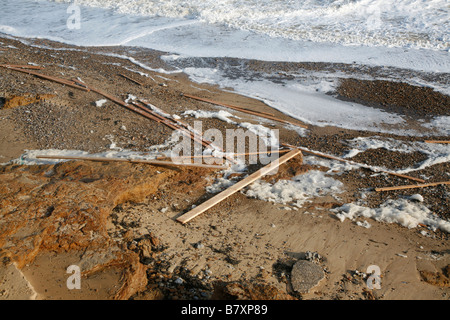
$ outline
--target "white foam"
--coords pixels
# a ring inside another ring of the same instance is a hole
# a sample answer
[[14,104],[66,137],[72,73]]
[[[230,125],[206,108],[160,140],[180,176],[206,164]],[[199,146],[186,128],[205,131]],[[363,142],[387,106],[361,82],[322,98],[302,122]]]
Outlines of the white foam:
[[245,193],[249,197],[281,204],[289,204],[301,207],[309,198],[323,196],[332,193],[338,193],[342,192],[343,183],[325,175],[323,172],[313,170],[289,180],[280,180],[273,184],[260,180],[250,185]]
[[191,80],[201,83],[217,84],[224,88],[233,88],[236,93],[262,101],[268,105],[306,123],[319,126],[336,126],[348,129],[392,133],[403,135],[423,135],[435,130],[442,131],[449,130],[440,123],[430,123],[420,130],[410,129],[402,116],[378,109],[336,99],[326,93],[335,85],[328,79],[313,82],[303,81],[291,81],[287,83],[277,83],[267,80],[252,81],[234,77],[227,77],[221,70],[209,68],[190,68],[182,70],[189,75]]
[[109,101],[106,99],[102,99],[95,102],[95,103],[97,107],[101,107],[106,103]]
[[264,141],[265,145],[277,148],[279,147],[279,142],[278,137],[274,130],[272,130],[259,124],[254,124],[247,122],[237,122],[230,119],[231,118],[235,118],[240,119],[236,116],[227,111],[222,110],[216,111],[194,110],[187,110],[181,114],[185,116],[189,115],[198,118],[216,118],[223,121],[237,126],[245,129],[259,137]]
[[368,138],[364,137],[358,137],[349,141],[349,145],[353,148],[347,157],[354,156],[359,153],[371,149],[384,148],[391,151],[396,151],[406,153],[421,152],[428,156],[428,158],[417,166],[396,171],[399,173],[406,173],[421,170],[433,165],[449,162],[450,160],[450,145],[446,144],[440,144],[428,143],[420,141],[412,141],[412,142],[396,140],[391,138],[380,138],[372,137]]
[[397,200],[388,200],[378,208],[370,208],[357,205],[353,203],[346,204],[338,208],[330,210],[335,213],[342,223],[345,219],[354,220],[360,217],[371,218],[377,221],[389,223],[397,223],[408,228],[415,228],[420,224],[424,224],[434,230],[439,229],[450,233],[450,222],[433,215],[429,209],[421,203],[414,202],[401,198]]
[[125,0],[77,0],[77,4],[81,5],[81,29],[67,29],[68,7],[72,0],[56,1],[3,0],[0,4],[2,15],[1,32],[23,37],[39,37],[77,45],[94,46],[122,45],[137,46],[192,56],[227,56],[274,61],[319,61],[387,65],[440,72],[450,71],[449,50],[449,31],[448,7],[445,0],[424,1],[416,0],[357,0],[353,1],[331,0],[266,1],[262,0],[193,0],[188,2],[183,0],[160,1],[152,0],[133,1]]
[[225,122],[230,123],[235,123],[234,121],[229,118],[237,118],[237,117],[228,112],[223,110],[215,111],[195,110],[188,110],[184,112],[183,111],[182,116],[192,116],[198,119],[199,118],[216,118]]
[[[347,1],[335,0],[327,1],[313,0],[293,1],[227,0],[216,1],[208,0],[192,0],[188,2],[181,0],[164,1],[148,0],[144,1],[78,0],[80,4],[111,9],[118,13],[130,15],[157,16],[182,19],[190,19],[210,24],[227,26],[232,28],[250,31],[271,36],[297,40],[307,40],[319,42],[353,43],[440,49],[448,49],[448,15],[445,0],[436,0],[425,4],[419,0],[365,0]],[[141,32],[131,38],[137,38],[147,34],[147,32]]]

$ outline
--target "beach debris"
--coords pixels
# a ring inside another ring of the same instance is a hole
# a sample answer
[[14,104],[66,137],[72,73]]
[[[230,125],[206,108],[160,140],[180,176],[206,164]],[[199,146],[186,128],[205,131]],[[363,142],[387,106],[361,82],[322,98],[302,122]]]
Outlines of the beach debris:
[[137,84],[141,86],[143,86],[145,85],[140,82],[134,79],[123,74],[120,74],[118,75],[128,80]]
[[[85,91],[91,91],[86,87],[81,83],[81,82],[63,79],[35,72],[31,70],[27,70],[22,66],[21,68],[15,67],[8,65],[0,65],[0,67],[2,67],[6,68],[10,70],[14,70],[20,72],[26,73],[43,79],[55,82],[75,88]],[[30,69],[30,67],[36,67],[34,66],[27,66],[27,69]]]
[[313,289],[325,278],[325,274],[322,267],[313,262],[305,260],[298,260],[294,265],[291,272],[291,282],[293,290],[299,293],[309,293]]
[[450,142],[450,140],[426,140],[423,142],[428,143],[432,143],[439,144],[437,143],[449,144]]
[[5,65],[0,65],[0,67],[13,68],[28,69],[41,70],[45,68],[35,65],[12,65],[9,64]]
[[244,108],[232,105],[226,104],[212,100],[207,99],[187,94],[183,94],[183,96],[200,101],[207,102],[213,104],[222,106],[233,109],[237,111],[254,115],[279,122],[287,124],[290,124],[304,128],[308,127],[304,125],[299,123],[300,122],[295,122],[274,117],[273,114],[271,114],[264,112],[258,112]]
[[170,117],[167,113],[143,100],[139,100],[138,102],[131,102],[136,106],[142,110],[150,114],[153,118],[153,120],[164,124],[170,128],[179,132],[189,138],[193,141],[198,143],[209,149],[222,152],[222,157],[231,162],[236,163],[234,159],[225,154],[224,150],[217,146],[213,145],[211,141],[204,140],[201,132],[195,132],[185,123],[177,119]]
[[295,149],[289,152],[281,157],[277,160],[265,166],[242,180],[233,185],[227,189],[221,192],[210,199],[181,216],[177,218],[177,221],[184,224],[190,221],[207,210],[240,190],[255,181],[277,168],[282,164],[288,161],[301,153],[301,150]]
[[223,170],[228,168],[227,166],[213,165],[202,164],[190,163],[175,163],[170,161],[152,160],[143,160],[122,158],[102,157],[88,157],[78,156],[44,155],[39,155],[35,158],[42,159],[49,159],[72,160],[94,161],[105,162],[121,162],[138,163],[154,165],[159,166],[179,166],[196,167],[214,169],[219,169]]
[[[97,89],[89,87],[84,83],[78,80],[68,80],[42,74],[29,70],[24,70],[25,68],[29,69],[36,68],[36,66],[24,65],[17,66],[9,65],[0,65],[1,67],[33,75],[37,77],[73,87],[81,90],[94,92],[99,94],[111,101],[139,114],[147,118],[164,124],[175,130],[179,130],[184,135],[188,136],[194,141],[200,143],[204,146],[211,149],[224,151],[214,146],[211,146],[212,142],[205,141],[197,134],[191,131],[187,125],[178,120],[163,116],[161,113],[157,113],[142,105],[143,104],[150,105],[144,101],[140,100],[139,103],[133,100],[131,103],[125,102],[109,94]],[[235,161],[227,156],[223,156],[228,160],[235,164]]]
[[375,188],[375,191],[379,192],[384,191],[401,190],[405,189],[420,188],[436,186],[441,185],[450,185],[450,181],[442,181],[444,182],[439,182],[423,184],[411,185],[398,186],[390,187],[379,188]]
[[[207,148],[216,149],[216,147],[212,147],[210,142],[203,140],[200,134],[196,134],[188,129],[184,124],[177,120],[166,117],[144,106],[143,103],[148,105],[146,102],[141,100],[137,101],[132,100],[130,104],[119,99],[109,94],[95,88],[91,88],[91,90],[118,104],[147,118],[157,122],[165,125],[174,130],[178,130],[184,135],[190,138],[195,142],[200,143]],[[232,158],[226,157],[226,159],[235,162]]]
[[107,103],[108,100],[106,99],[100,99],[102,100],[95,101],[96,108],[97,107],[101,107],[106,103]]
[[300,147],[295,146],[285,143],[281,143],[281,145],[287,147],[292,148],[296,148],[300,150],[305,153],[311,154],[316,156],[347,163],[362,167],[368,169],[369,169],[375,172],[382,172],[387,174],[396,176],[410,180],[416,181],[418,182],[425,183],[425,180],[394,172],[387,171],[367,165],[359,163],[349,160],[330,155]]

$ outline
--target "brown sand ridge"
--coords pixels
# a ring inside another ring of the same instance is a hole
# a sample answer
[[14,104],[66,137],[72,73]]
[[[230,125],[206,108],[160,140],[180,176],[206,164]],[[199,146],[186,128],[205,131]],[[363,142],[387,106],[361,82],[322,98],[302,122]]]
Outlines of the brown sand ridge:
[[[308,200],[302,208],[252,199],[239,191],[184,226],[175,219],[213,196],[205,189],[223,176],[221,172],[209,169],[108,162],[70,161],[54,164],[22,165],[21,158],[28,150],[47,149],[70,149],[96,153],[110,151],[113,144],[122,149],[143,152],[168,141],[173,130],[159,122],[152,121],[124,108],[110,99],[100,106],[95,103],[105,97],[95,92],[82,90],[0,67],[0,163],[0,219],[0,299],[252,299],[256,300],[341,299],[449,299],[450,293],[447,280],[450,251],[447,233],[422,226],[412,229],[368,219],[372,226],[366,229],[351,221],[340,222],[330,209],[361,200],[364,192],[367,205],[375,208],[387,200],[410,196],[418,190],[406,190],[381,193],[369,192],[369,188],[412,183],[401,178],[373,172],[364,168],[340,172],[332,177],[343,183],[343,192],[337,195],[322,195]],[[70,46],[43,40],[17,40],[1,38],[0,62],[20,65],[31,63],[44,67],[39,72],[66,79],[82,79],[85,83],[122,101],[131,95],[144,99],[168,113],[180,115],[187,110],[226,110],[251,123],[260,124],[261,118],[183,97],[186,93],[273,114],[283,120],[293,119],[257,100],[221,90],[213,85],[193,83],[183,73],[163,74],[144,69],[119,56],[127,50],[134,51],[135,57],[156,69],[168,67],[159,57],[164,53],[134,48],[80,48],[64,50]],[[408,91],[417,99],[434,102],[428,112],[445,116],[446,97],[408,85],[351,80],[343,81],[339,98],[396,108],[396,112],[414,113]],[[375,137],[373,132],[346,130],[340,128],[308,126],[308,135],[302,135],[274,121],[261,123],[280,130],[280,141],[339,156],[349,151],[346,142],[357,137]],[[391,170],[415,166],[426,159],[422,153],[407,154],[376,148],[359,154],[354,159],[370,165],[385,165]],[[298,260],[313,262],[324,271],[324,279],[309,293],[297,293],[292,286],[291,271]],[[328,172],[328,167],[303,163],[304,154],[281,166],[276,174],[263,178],[268,183],[289,179],[314,170]],[[425,204],[439,217],[448,218],[448,185],[420,190]],[[449,163],[444,162],[410,174],[417,178],[426,176],[429,182],[448,180]],[[381,268],[381,289],[368,290],[366,270],[372,264]],[[79,266],[82,273],[80,290],[69,290],[66,284],[69,265]],[[214,128],[223,132],[236,126],[217,119],[202,119],[203,129]],[[405,137],[377,132],[377,137],[414,141],[425,137]],[[249,166],[249,174],[262,166],[258,164]],[[192,126],[195,119],[187,117],[182,120]],[[398,94],[377,95],[384,89]],[[235,174],[232,180],[239,181],[245,174]],[[103,55],[102,51],[117,53],[115,57]],[[254,62],[255,69],[270,64]],[[313,65],[324,70],[329,66]],[[431,136],[436,139],[449,139],[439,136]]]
[[[107,231],[107,219],[115,207],[126,202],[139,202],[156,190],[159,184],[173,173],[169,169],[158,174],[155,167],[133,167],[128,164],[115,164],[106,166],[98,163],[68,162],[60,165],[48,166],[10,166],[2,167],[1,180],[1,231],[0,243],[3,253],[21,269],[33,262],[37,256],[70,252],[73,256],[76,252],[92,267],[83,270],[87,274],[97,272],[107,267],[119,268],[124,277],[123,282],[137,282],[130,287],[124,285],[114,296],[120,298],[128,298],[139,288],[145,287],[145,268],[140,264],[136,255],[131,252],[121,250],[109,237]],[[89,258],[89,251],[105,257],[103,259]],[[82,260],[71,263],[80,263]]]

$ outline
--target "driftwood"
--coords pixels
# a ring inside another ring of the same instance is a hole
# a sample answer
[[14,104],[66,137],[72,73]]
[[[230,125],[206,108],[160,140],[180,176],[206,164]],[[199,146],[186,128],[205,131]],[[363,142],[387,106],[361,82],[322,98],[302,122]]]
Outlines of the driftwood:
[[[132,103],[142,110],[144,110],[154,116],[158,121],[175,130],[179,130],[182,134],[190,138],[195,142],[199,143],[205,147],[213,150],[216,149],[223,152],[225,151],[219,147],[212,145],[212,142],[204,140],[201,133],[197,134],[188,129],[189,126],[180,121],[171,118],[167,118],[152,110],[138,103],[134,102]],[[227,159],[233,163],[236,163],[236,161],[224,154],[223,158]],[[148,104],[146,101],[139,100],[140,103],[144,104]]]
[[439,182],[423,184],[415,185],[409,185],[392,187],[376,188],[375,187],[375,191],[379,192],[384,191],[400,190],[407,189],[420,188],[436,186],[441,185],[450,185],[450,181],[447,181],[443,182]]
[[302,151],[302,152],[329,159],[352,164],[366,168],[376,172],[382,172],[391,175],[423,183],[425,183],[425,180],[393,172],[383,170],[374,168],[368,165],[363,164],[355,162],[350,160],[344,159],[326,154],[309,150],[304,148],[294,146],[284,143],[281,145],[286,146],[292,148],[297,148]]
[[0,65],[0,67],[4,67],[10,70],[14,70],[20,72],[36,76],[37,77],[47,80],[55,82],[72,87],[78,89],[85,91],[89,91],[89,89],[85,87],[79,85],[73,81],[68,80],[55,77],[35,72],[30,70],[26,70],[21,68],[12,67],[7,65]]
[[431,143],[440,144],[438,143],[449,144],[450,142],[450,140],[442,140],[444,141],[438,140],[426,140],[423,142],[427,143]]
[[120,74],[118,75],[128,80],[137,84],[141,86],[142,86],[145,85],[140,82],[134,79],[123,74]]
[[227,189],[221,192],[215,196],[176,219],[180,223],[184,224],[196,217],[220,202],[237,192],[248,185],[262,177],[282,164],[286,162],[302,152],[296,148],[288,153],[277,160],[266,166],[260,169],[254,173]]
[[213,147],[211,147],[211,142],[208,142],[202,139],[197,135],[190,131],[178,125],[172,121],[149,109],[135,102],[133,102],[133,106],[134,105],[145,112],[148,113],[154,117],[154,120],[165,125],[174,130],[178,130],[184,135],[190,138],[194,141],[201,144],[206,147],[208,148],[212,148],[213,150]]
[[[286,153],[292,150],[288,149],[284,149],[286,150],[272,150],[265,152],[253,152],[239,153],[235,153],[231,155],[234,156],[240,156],[259,155],[265,155],[275,153],[273,154],[278,153],[278,154],[282,153]],[[209,155],[200,155],[196,156],[180,156],[176,158],[186,159],[191,158],[189,159],[202,158],[220,158],[219,156]],[[170,158],[165,156],[160,159],[165,158]]]
[[[256,112],[256,111],[246,108],[234,105],[224,103],[208,99],[202,98],[187,94],[183,94],[183,96],[197,100],[210,103],[213,104],[218,105],[239,111],[246,112]],[[257,113],[269,116],[275,116],[273,115],[275,114],[266,112],[260,111]]]
[[44,68],[39,66],[29,65],[12,65],[8,64],[6,65],[0,65],[1,67],[10,68],[30,69],[37,70],[43,70]]
[[307,128],[308,127],[304,125],[297,122],[290,121],[281,119],[268,114],[263,112],[258,112],[243,108],[230,105],[207,99],[194,96],[186,94],[183,94],[183,96],[193,99],[214,104],[219,105],[233,109],[242,112],[254,115],[265,118],[271,120],[287,124],[291,124],[297,126],[305,128]]
[[74,156],[40,155],[42,156],[36,156],[37,159],[50,159],[73,160],[93,161],[102,162],[120,162],[137,163],[154,165],[159,166],[181,166],[194,167],[216,169],[228,169],[228,166],[210,165],[190,163],[175,163],[170,161],[150,160],[127,159],[121,158],[98,157],[94,157]]

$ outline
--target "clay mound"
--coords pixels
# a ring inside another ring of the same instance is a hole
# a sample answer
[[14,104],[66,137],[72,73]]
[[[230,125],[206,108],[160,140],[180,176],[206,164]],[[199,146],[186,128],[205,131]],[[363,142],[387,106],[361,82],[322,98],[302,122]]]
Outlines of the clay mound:
[[[21,269],[33,263],[39,258],[39,265],[47,264],[50,269],[57,267],[47,260],[53,254],[69,257],[63,261],[61,266],[63,281],[66,268],[72,264],[80,265],[83,276],[88,277],[108,269],[115,268],[119,283],[115,283],[117,289],[108,291],[113,298],[126,299],[145,287],[147,282],[145,265],[140,264],[138,254],[125,248],[111,238],[107,231],[108,219],[114,208],[126,202],[139,203],[156,191],[161,184],[171,177],[187,170],[194,176],[201,176],[204,172],[192,173],[192,169],[165,168],[146,165],[140,165],[125,163],[106,163],[70,161],[54,165],[21,166],[11,165],[0,167],[0,254]],[[47,275],[41,268],[41,278]]]
[[29,94],[27,95],[11,95],[11,96],[4,99],[4,103],[2,107],[3,109],[7,109],[28,105],[33,103],[37,103],[41,101],[45,101],[47,100],[55,97],[55,95],[51,94],[39,94],[35,95]]

